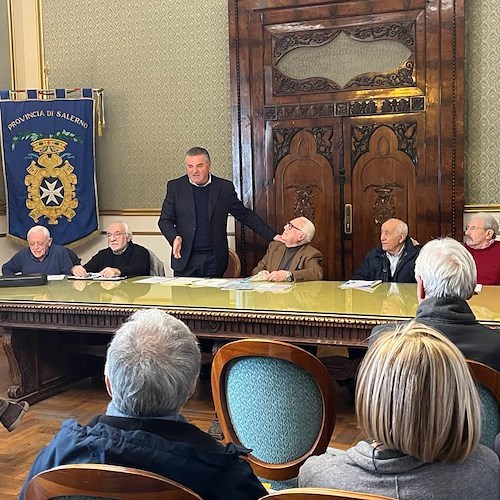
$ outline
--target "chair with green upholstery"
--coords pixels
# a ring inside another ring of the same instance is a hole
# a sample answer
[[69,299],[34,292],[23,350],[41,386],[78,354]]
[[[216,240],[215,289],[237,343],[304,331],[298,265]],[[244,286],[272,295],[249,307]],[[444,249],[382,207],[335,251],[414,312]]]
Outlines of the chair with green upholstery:
[[334,388],[332,379],[323,364],[313,355],[294,345],[278,341],[247,339],[226,344],[217,352],[213,360],[211,376],[213,399],[225,441],[242,445],[252,450],[248,459],[256,475],[270,483],[274,490],[298,486],[297,476],[300,467],[309,456],[323,454],[327,448],[335,425]]
[[468,366],[477,385],[482,407],[481,415],[482,419],[482,427],[480,443],[492,449],[494,442],[496,436],[500,430],[500,412],[499,408],[500,398],[500,373],[488,366],[476,361],[471,360],[467,360]]

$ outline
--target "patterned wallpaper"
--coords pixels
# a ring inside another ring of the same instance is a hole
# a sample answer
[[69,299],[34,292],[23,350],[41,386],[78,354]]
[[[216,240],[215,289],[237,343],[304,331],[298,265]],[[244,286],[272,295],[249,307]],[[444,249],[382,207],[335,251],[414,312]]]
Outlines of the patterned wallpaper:
[[465,201],[469,204],[500,204],[500,148],[499,144],[500,132],[500,54],[500,33],[498,29],[500,22],[500,5],[498,0],[466,0],[466,61],[465,100],[466,104],[465,159]]
[[166,180],[184,174],[184,152],[192,146],[204,146],[211,152],[213,173],[232,179],[227,0],[144,0],[140,2],[129,0],[42,0],[42,10],[45,56],[50,87],[104,87],[106,127],[102,137],[97,139],[96,156],[100,209],[159,208],[164,198]]

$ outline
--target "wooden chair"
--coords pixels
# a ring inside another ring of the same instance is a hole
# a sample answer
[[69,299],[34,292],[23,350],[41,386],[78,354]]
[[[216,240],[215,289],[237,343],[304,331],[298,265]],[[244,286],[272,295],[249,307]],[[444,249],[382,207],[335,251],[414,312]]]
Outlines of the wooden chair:
[[392,497],[383,496],[372,494],[333,489],[319,488],[294,488],[296,489],[283,490],[279,492],[269,494],[261,498],[260,500],[297,500],[320,499],[328,500],[334,498],[338,500],[396,500]]
[[477,361],[466,360],[472,375],[478,385],[478,390],[482,405],[482,431],[480,443],[492,449],[496,434],[500,431],[500,412],[499,408],[500,400],[500,373],[488,366]]
[[239,257],[237,253],[233,250],[229,248],[229,254],[228,265],[224,273],[223,278],[235,278],[241,276],[241,262]]
[[[293,478],[295,487],[299,468],[309,456],[325,453],[335,425],[334,386],[326,367],[313,355],[294,345],[278,341],[247,339],[225,344],[214,356],[211,375],[212,391],[216,413],[225,439],[252,449],[248,461],[257,475],[272,481],[281,481]],[[273,484],[273,489],[281,489],[279,485]]]
[[101,464],[73,464],[58,467],[42,472],[33,477],[28,485],[25,496],[25,500],[47,500],[61,496],[85,496],[85,498],[92,498],[122,500],[201,500],[200,496],[182,485],[176,482],[157,474],[133,468]]

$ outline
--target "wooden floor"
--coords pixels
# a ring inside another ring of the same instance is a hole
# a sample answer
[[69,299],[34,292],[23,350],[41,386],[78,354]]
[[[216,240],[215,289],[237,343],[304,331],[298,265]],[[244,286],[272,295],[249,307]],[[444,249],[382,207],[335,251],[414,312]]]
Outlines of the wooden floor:
[[[32,406],[19,427],[10,434],[0,425],[0,500],[12,500],[17,498],[25,478],[39,450],[50,441],[60,428],[61,421],[68,418],[73,418],[84,424],[94,415],[104,413],[109,399],[102,380],[85,382],[74,388]],[[348,403],[348,395],[346,389],[337,386],[337,403],[338,413],[335,430],[332,437],[331,446],[343,449],[348,448],[363,438],[357,428],[352,410]],[[214,414],[209,381],[200,381],[196,392],[184,409],[183,414],[194,424],[207,431]],[[3,349],[0,349],[0,393],[4,398],[11,380],[9,374],[7,361]]]

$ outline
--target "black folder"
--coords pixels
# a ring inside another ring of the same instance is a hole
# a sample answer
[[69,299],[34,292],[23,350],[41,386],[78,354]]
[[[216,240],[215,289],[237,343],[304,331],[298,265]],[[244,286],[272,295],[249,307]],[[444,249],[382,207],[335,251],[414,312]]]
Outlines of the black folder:
[[34,286],[45,285],[47,282],[47,275],[43,274],[25,274],[23,275],[4,275],[0,276],[0,287],[9,287],[30,286]]

